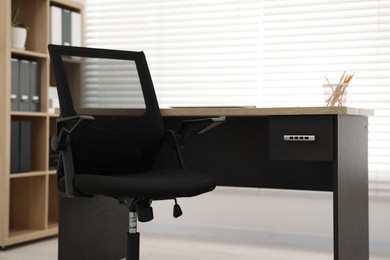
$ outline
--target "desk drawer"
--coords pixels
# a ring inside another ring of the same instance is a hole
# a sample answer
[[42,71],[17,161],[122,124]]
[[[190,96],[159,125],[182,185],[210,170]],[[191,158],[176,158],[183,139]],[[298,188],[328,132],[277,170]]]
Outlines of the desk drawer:
[[308,160],[313,161],[329,161],[333,160],[334,141],[333,130],[333,120],[332,116],[282,116],[278,117],[269,117],[269,140],[270,160],[297,160],[304,161]]

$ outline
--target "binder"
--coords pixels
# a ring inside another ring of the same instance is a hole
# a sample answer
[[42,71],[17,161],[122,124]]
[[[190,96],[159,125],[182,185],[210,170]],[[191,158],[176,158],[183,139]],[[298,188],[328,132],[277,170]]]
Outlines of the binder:
[[12,58],[11,61],[11,97],[10,95],[11,101],[11,111],[18,111],[19,109],[19,60],[17,59]]
[[58,89],[54,86],[49,86],[48,93],[49,101],[49,105],[48,112],[51,113],[55,113],[56,109],[59,109],[59,100],[57,90]]
[[50,6],[50,42],[53,44],[62,45],[62,10],[60,7],[54,6]]
[[71,12],[71,45],[74,46],[81,46],[81,17],[80,13],[75,12]]
[[12,119],[11,124],[11,151],[10,155],[11,159],[10,169],[10,173],[15,173],[20,172],[19,162],[20,152],[20,122]]
[[71,27],[72,29],[71,20],[71,11],[66,9],[62,9],[62,44],[67,46],[71,45]]
[[59,152],[56,152],[51,149],[50,148],[49,161],[49,170],[55,170],[57,168],[59,160],[59,156],[60,156]]
[[30,63],[30,111],[34,111],[35,112],[40,111],[40,66],[38,62],[32,61]]
[[27,172],[31,171],[31,122],[29,121],[20,121],[20,168],[20,172]]
[[20,74],[19,81],[19,110],[22,111],[29,111],[30,109],[30,62],[26,60],[21,60],[20,63],[20,71],[19,76]]

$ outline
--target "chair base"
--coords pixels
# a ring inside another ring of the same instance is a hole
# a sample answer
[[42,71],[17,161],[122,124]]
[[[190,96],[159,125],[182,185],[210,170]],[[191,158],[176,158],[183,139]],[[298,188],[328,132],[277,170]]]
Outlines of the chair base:
[[139,260],[139,256],[140,240],[140,236],[139,232],[135,232],[137,233],[127,233],[127,255],[126,260]]

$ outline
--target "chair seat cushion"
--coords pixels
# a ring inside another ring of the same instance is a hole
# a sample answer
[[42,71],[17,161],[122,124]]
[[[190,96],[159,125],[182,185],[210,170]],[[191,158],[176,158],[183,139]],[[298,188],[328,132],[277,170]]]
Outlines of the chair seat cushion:
[[116,175],[103,175],[81,174],[76,174],[74,180],[74,186],[79,192],[90,195],[104,195],[112,197],[146,198],[151,199],[161,199],[179,197],[191,197],[213,190],[216,185],[214,179],[204,174],[192,171],[174,170],[160,170],[130,174]]

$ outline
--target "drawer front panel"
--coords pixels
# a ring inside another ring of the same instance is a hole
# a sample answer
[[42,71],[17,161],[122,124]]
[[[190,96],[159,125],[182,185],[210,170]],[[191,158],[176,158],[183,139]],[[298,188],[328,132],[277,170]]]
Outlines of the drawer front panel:
[[322,161],[332,161],[334,157],[334,151],[333,116],[282,116],[278,117],[269,117],[269,138],[270,160],[299,160]]

